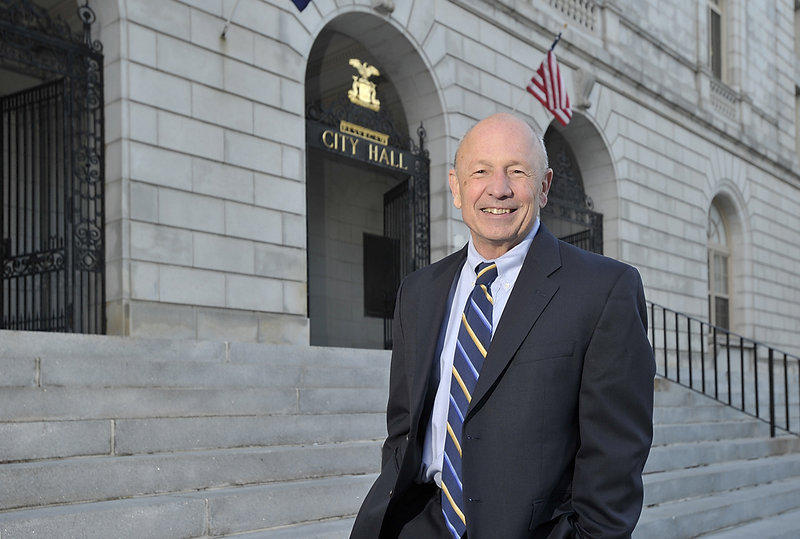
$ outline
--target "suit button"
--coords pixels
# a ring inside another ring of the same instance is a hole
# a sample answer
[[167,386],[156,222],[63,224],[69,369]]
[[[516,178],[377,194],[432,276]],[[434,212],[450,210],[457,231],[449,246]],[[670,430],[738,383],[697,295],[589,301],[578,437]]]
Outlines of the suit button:
[[393,490],[390,490],[389,493],[389,494],[390,499],[393,495]]

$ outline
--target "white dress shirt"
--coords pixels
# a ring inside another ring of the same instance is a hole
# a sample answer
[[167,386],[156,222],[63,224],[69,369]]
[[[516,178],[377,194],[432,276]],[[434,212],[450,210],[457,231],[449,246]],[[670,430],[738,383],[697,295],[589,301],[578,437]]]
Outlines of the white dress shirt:
[[[475,268],[482,262],[491,262],[483,259],[477,252],[470,237],[468,245],[467,259],[459,275],[455,293],[449,311],[447,327],[443,346],[439,361],[439,370],[440,380],[434,402],[431,419],[427,428],[423,447],[422,480],[426,482],[434,481],[440,486],[443,460],[452,368],[461,316],[476,279]],[[492,315],[492,335],[497,326],[520,271],[533,239],[539,228],[540,221],[537,217],[529,234],[517,245],[494,261],[497,265],[498,276],[491,286],[491,293],[494,301]]]

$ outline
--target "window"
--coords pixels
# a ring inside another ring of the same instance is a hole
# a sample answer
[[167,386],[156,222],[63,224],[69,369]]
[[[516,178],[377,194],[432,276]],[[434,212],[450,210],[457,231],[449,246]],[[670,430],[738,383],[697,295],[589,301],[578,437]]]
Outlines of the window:
[[708,7],[709,5],[708,17],[709,25],[708,29],[709,41],[709,62],[713,76],[720,80],[724,80],[723,74],[724,72],[724,35],[723,0],[709,0]]
[[708,287],[709,319],[711,324],[726,329],[730,329],[729,260],[728,236],[724,219],[716,205],[712,204],[709,212],[708,223]]

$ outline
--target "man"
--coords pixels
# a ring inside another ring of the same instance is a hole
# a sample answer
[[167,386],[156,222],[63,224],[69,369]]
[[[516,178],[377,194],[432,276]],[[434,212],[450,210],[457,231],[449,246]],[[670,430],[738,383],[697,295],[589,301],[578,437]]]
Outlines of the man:
[[351,539],[468,537],[474,539],[629,537],[640,515],[643,492],[641,474],[651,445],[654,362],[647,336],[645,301],[639,272],[625,264],[575,248],[556,239],[539,220],[539,211],[546,203],[552,175],[542,141],[525,122],[509,114],[494,114],[475,125],[461,140],[449,178],[453,199],[472,235],[466,248],[409,276],[398,291],[387,417],[388,436],[383,446],[381,473],[364,501],[353,528]]

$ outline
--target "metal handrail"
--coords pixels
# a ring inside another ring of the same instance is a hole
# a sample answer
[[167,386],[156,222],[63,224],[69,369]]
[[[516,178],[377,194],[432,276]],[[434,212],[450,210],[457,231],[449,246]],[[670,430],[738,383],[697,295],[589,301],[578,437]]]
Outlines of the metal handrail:
[[[692,389],[768,423],[771,437],[775,437],[779,429],[785,433],[800,435],[800,357],[785,352],[701,320],[648,301],[650,312],[650,338],[656,360],[656,372],[665,378]],[[762,405],[767,407],[768,417],[763,417]],[[700,381],[696,380],[696,369],[700,370]],[[780,412],[784,418],[777,417]]]

